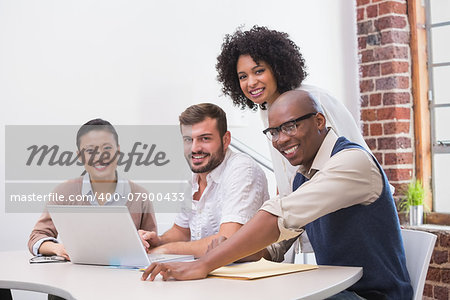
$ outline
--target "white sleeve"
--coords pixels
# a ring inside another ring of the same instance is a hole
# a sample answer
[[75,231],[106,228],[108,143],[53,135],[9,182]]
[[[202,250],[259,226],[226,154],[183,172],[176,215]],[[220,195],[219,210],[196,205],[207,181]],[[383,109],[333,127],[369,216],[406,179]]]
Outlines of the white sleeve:
[[180,212],[176,215],[174,223],[179,226],[184,228],[188,228],[190,227],[189,222],[191,217],[191,213],[187,210],[186,209],[182,209],[181,212]]
[[221,181],[222,189],[225,193],[226,197],[223,201],[221,223],[234,222],[244,224],[250,220],[262,205],[269,197],[268,195],[267,180],[263,171],[250,157],[242,155],[231,160],[227,169],[227,174]]

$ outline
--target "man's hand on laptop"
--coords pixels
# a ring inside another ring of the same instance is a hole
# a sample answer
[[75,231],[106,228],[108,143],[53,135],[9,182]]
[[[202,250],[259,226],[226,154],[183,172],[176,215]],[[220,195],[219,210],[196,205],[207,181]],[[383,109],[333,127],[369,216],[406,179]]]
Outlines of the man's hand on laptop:
[[150,231],[138,230],[138,233],[145,248],[148,253],[152,247],[153,248],[160,246],[162,243],[160,238],[155,231]]
[[42,243],[42,244],[39,248],[38,253],[44,255],[57,255],[65,258],[68,260],[70,260],[69,256],[64,247],[62,244],[56,243],[52,241],[46,241]]

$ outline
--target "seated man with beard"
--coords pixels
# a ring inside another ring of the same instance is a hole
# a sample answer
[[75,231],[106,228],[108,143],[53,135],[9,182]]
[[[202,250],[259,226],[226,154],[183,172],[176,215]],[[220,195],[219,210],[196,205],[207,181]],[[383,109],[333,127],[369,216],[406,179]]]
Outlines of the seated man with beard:
[[244,224],[251,219],[261,206],[269,197],[267,189],[267,181],[264,173],[254,160],[246,154],[233,152],[228,148],[231,138],[230,133],[227,129],[226,113],[219,107],[208,102],[188,107],[179,117],[181,131],[183,140],[185,157],[192,171],[192,210],[180,212],[177,216],[173,227],[160,236],[153,232],[140,230],[140,235],[145,246],[152,253],[190,254],[199,257],[205,253],[210,242],[218,236],[230,237]]

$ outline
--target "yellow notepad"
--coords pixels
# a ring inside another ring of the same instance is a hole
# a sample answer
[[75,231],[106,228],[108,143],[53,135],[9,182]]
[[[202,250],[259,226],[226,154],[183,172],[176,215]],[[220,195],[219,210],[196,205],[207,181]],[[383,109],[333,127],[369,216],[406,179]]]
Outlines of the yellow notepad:
[[256,262],[237,264],[229,266],[225,266],[217,269],[208,274],[211,276],[238,279],[243,279],[248,280],[291,273],[309,270],[317,269],[318,265],[296,264],[278,263],[265,260],[263,257],[262,259]]

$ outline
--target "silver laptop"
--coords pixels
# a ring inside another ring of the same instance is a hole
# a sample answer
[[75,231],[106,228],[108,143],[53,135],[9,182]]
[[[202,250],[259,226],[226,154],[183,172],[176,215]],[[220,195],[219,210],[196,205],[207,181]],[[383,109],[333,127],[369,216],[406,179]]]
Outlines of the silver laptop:
[[192,255],[154,254],[147,254],[126,206],[83,206],[61,205],[48,205],[47,207],[57,230],[60,238],[73,263],[84,264],[136,267],[138,268],[147,266],[153,262],[186,261],[195,259]]

